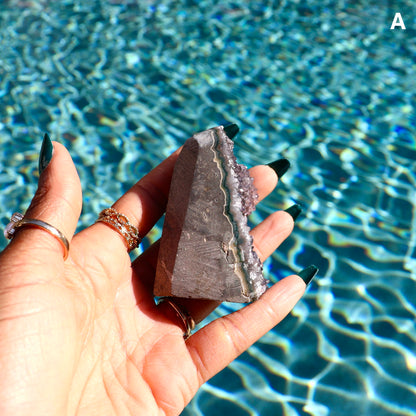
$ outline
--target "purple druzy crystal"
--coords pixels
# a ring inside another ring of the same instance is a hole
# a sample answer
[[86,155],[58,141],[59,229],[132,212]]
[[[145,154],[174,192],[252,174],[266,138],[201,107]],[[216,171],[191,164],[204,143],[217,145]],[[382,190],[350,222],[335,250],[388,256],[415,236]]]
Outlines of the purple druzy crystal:
[[252,213],[255,209],[258,198],[258,194],[256,189],[253,184],[253,178],[250,176],[246,166],[240,164],[236,164],[235,168],[235,172],[237,176],[239,182],[238,191],[240,194],[242,201],[242,214],[247,216]]
[[238,164],[235,156],[233,152],[234,144],[225,134],[219,147],[222,147],[221,151],[222,155],[225,159],[225,165],[229,165],[231,173],[234,175],[237,181],[236,188],[241,198],[241,213],[246,216],[250,215],[255,209],[258,198],[258,194],[256,189],[253,184],[253,179],[249,174],[247,167],[241,164]]

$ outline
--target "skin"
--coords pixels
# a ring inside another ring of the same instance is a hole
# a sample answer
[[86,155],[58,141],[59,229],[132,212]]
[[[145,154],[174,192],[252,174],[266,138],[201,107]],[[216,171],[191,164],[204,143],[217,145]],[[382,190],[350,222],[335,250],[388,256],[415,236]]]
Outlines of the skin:
[[[64,263],[62,245],[45,231],[34,228],[21,228],[0,257],[0,414],[27,415],[178,415],[203,383],[216,374],[288,314],[304,292],[305,284],[299,276],[292,275],[276,283],[257,301],[234,313],[216,320],[194,334],[185,343],[181,323],[167,305],[156,307],[153,300],[152,289],[158,250],[157,243],[131,263],[123,237],[102,222],[92,225],[73,237],[83,203],[80,182],[70,155],[62,145],[54,142],[54,153],[51,161],[40,177],[38,190],[27,212],[26,217],[40,219],[56,226],[71,240],[69,257]],[[179,150],[142,179],[114,204],[115,208],[129,217],[131,222],[139,227],[141,235],[145,235],[164,212],[173,166]],[[293,230],[293,220],[288,213],[280,211],[272,214],[252,231],[256,251],[263,262]],[[261,199],[268,195],[277,184],[277,176],[269,166],[258,166],[250,170]],[[198,322],[219,304],[209,301],[179,300]]]

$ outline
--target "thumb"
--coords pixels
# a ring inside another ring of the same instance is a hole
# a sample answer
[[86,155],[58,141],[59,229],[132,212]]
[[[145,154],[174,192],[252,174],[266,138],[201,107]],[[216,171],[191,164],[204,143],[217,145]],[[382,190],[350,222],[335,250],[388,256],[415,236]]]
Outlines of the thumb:
[[[81,210],[82,204],[82,197],[80,181],[74,164],[70,155],[64,146],[56,142],[52,142],[47,134],[45,134],[40,154],[39,163],[40,176],[37,191],[27,211],[24,215],[25,219],[33,219],[42,221],[52,226],[61,232],[66,238],[70,242],[75,231]],[[18,229],[8,249],[17,250],[19,254],[25,255],[25,262],[30,262],[30,259],[45,261],[45,259],[51,260],[53,256],[58,256],[63,260],[63,246],[58,239],[42,228],[38,228],[30,225]]]

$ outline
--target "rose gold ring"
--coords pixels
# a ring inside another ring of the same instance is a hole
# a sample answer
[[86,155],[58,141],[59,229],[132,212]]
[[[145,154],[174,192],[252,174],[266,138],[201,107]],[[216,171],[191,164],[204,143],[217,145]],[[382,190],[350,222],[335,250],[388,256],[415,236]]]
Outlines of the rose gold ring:
[[124,215],[120,213],[113,208],[107,208],[100,212],[99,216],[96,222],[102,222],[106,224],[112,228],[120,234],[124,239],[126,243],[129,252],[138,247],[141,241],[138,228],[131,224],[128,218]]
[[195,327],[195,322],[194,320],[187,310],[180,306],[172,300],[172,298],[167,297],[163,297],[158,300],[157,306],[163,303],[167,303],[174,311],[178,318],[182,321],[184,328],[184,333],[183,335],[185,341],[191,336],[192,331]]
[[62,232],[55,227],[41,220],[36,219],[24,218],[24,215],[20,213],[14,213],[11,218],[10,223],[5,227],[4,235],[6,238],[11,240],[15,235],[19,228],[28,227],[32,227],[41,229],[47,232],[51,235],[58,240],[62,247],[64,252],[64,260],[66,260],[68,256],[69,248],[69,243],[67,239]]

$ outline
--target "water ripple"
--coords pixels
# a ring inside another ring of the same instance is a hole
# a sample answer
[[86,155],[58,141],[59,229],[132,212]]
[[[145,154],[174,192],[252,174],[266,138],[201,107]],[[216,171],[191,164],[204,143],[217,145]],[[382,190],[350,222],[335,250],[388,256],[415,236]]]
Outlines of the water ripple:
[[[275,191],[261,204],[251,220],[256,224],[272,212],[296,202],[303,206],[303,214],[293,233],[265,265],[267,275],[273,282],[314,262],[321,272],[291,315],[224,371],[202,387],[183,414],[284,415],[416,415],[415,386],[416,234],[416,163],[415,72],[416,45],[413,29],[389,31],[393,13],[388,1],[346,2],[319,1],[301,2],[188,1],[78,0],[59,2],[3,1],[0,16],[0,141],[2,145],[2,225],[15,210],[24,211],[37,187],[37,156],[44,130],[70,148],[84,187],[84,207],[79,229],[93,222],[97,214],[185,141],[193,132],[233,120],[242,128],[236,142],[237,159],[251,166],[286,156],[293,164]],[[143,242],[144,249],[160,237],[160,224]],[[410,1],[399,2],[407,15],[416,16],[416,10]],[[236,305],[224,304],[213,317],[238,309]]]

